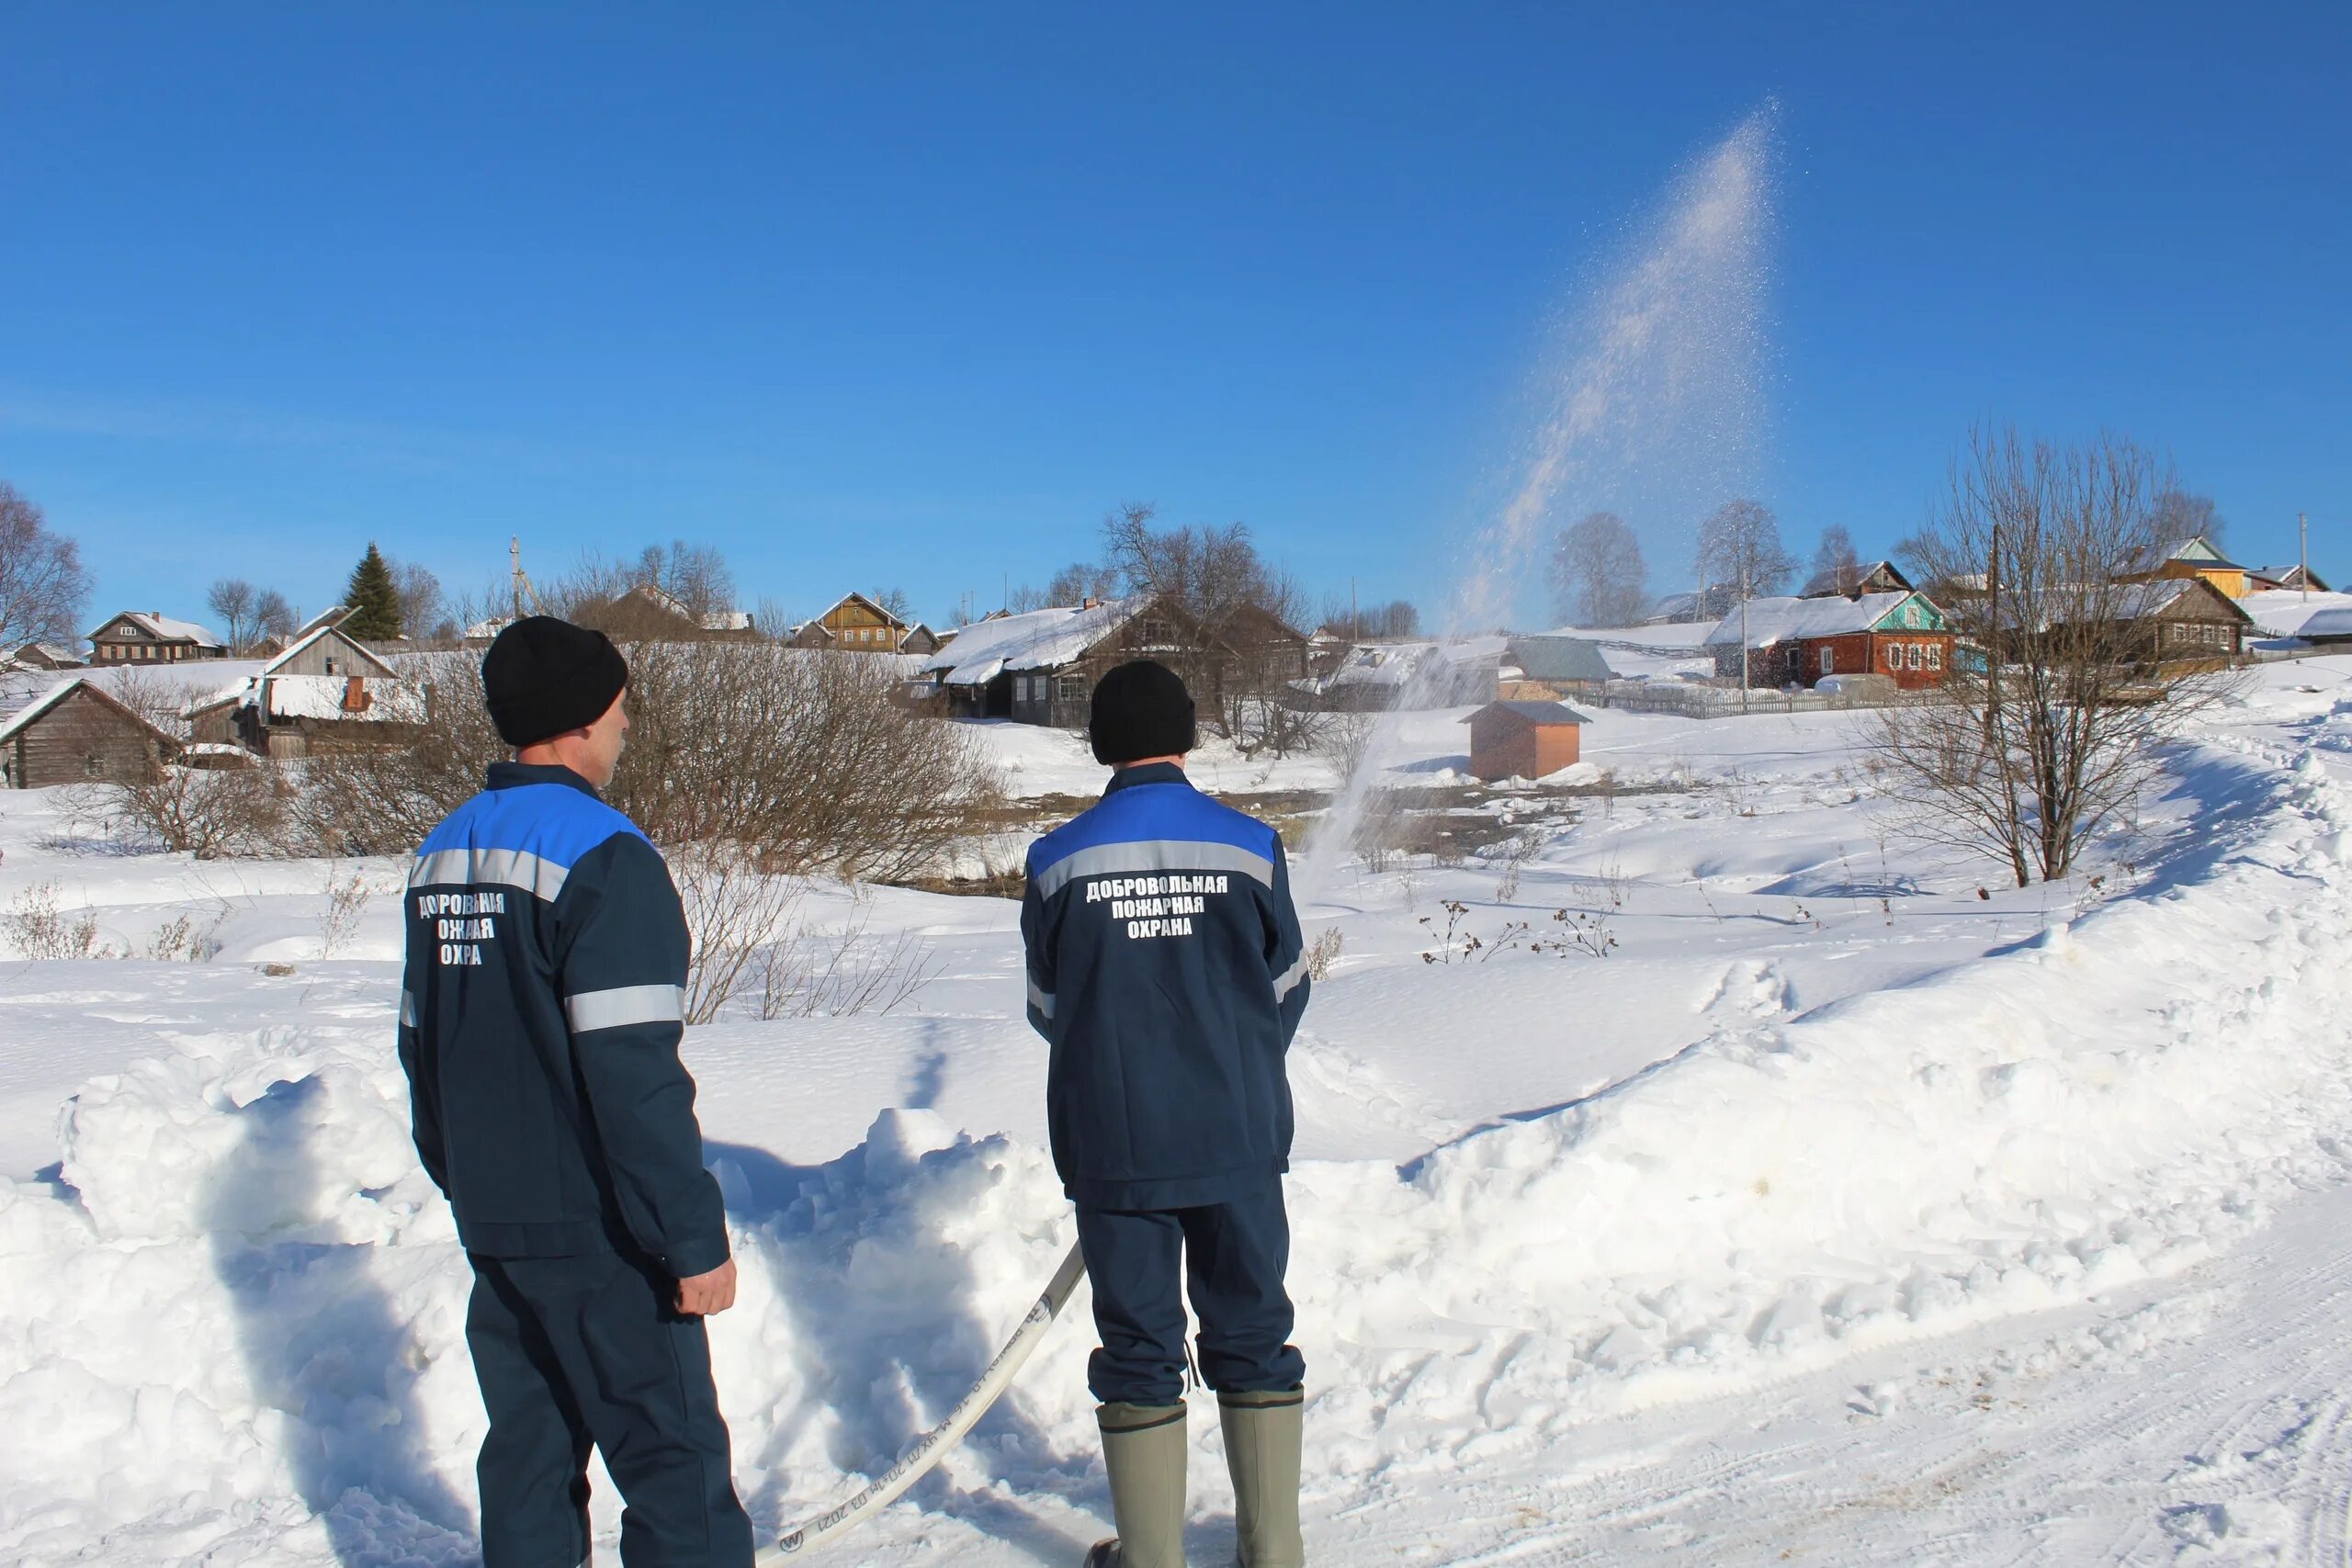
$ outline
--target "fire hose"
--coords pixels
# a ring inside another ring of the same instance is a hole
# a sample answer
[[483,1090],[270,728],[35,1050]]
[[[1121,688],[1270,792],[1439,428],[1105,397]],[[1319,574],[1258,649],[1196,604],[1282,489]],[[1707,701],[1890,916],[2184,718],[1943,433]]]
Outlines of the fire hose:
[[1003,1393],[1069,1299],[1085,1268],[1080,1250],[1074,1244],[1035,1303],[975,1384],[940,1423],[921,1436],[888,1469],[828,1511],[786,1532],[757,1554],[756,1562],[770,1565],[836,1540],[899,1496],[933,1469]]

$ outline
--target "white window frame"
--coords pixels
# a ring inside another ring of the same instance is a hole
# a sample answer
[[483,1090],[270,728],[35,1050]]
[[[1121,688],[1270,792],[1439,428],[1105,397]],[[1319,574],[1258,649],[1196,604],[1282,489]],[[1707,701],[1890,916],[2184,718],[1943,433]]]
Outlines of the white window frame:
[[1825,675],[1836,673],[1835,645],[1824,644],[1820,650],[1819,673]]

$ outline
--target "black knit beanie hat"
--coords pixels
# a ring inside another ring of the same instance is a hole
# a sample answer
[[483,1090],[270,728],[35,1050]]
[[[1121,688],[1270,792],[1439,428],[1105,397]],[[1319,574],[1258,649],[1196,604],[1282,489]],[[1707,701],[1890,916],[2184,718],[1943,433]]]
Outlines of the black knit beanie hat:
[[629,672],[625,659],[604,632],[581,627],[552,616],[534,615],[514,622],[499,633],[481,662],[486,705],[503,739],[517,749],[590,725],[604,714],[627,686]]
[[1180,676],[1157,661],[1139,660],[1119,665],[1102,675],[1092,694],[1089,728],[1093,755],[1102,764],[1117,766],[1139,758],[1182,754],[1193,749],[1197,739],[1194,705]]

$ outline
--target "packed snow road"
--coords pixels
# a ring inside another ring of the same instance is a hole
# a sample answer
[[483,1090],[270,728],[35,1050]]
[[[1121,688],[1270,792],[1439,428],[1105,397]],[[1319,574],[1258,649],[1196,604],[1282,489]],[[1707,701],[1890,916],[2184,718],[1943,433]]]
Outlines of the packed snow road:
[[[2100,885],[1984,892],[1977,869],[1890,839],[1855,780],[1838,715],[1690,724],[1605,714],[1587,745],[1627,772],[1695,773],[1704,786],[1588,812],[1517,865],[1408,866],[1337,887],[1307,919],[1345,938],[1295,1061],[1301,1124],[1293,1278],[1312,1382],[1308,1540],[1322,1562],[2342,1562],[2352,1315],[2352,660],[2278,671],[2189,749],[2135,836],[2101,846]],[[226,909],[213,962],[0,961],[0,1560],[29,1563],[451,1563],[470,1561],[470,1456],[482,1425],[460,1332],[469,1271],[410,1148],[389,1027],[397,941],[387,897],[324,952],[321,865],[200,866],[88,841],[63,802],[0,796],[0,908],[45,883],[136,951],[178,914]],[[969,1383],[1068,1246],[1068,1213],[1041,1147],[1042,1049],[1023,1026],[1009,905],[888,891],[816,900],[925,942],[940,971],[911,1010],[882,1018],[720,1022],[688,1043],[744,1275],[740,1305],[712,1327],[745,1497],[764,1524],[805,1517],[936,1419]],[[1012,1397],[842,1560],[889,1564],[1070,1562],[1104,1527],[1080,1314],[1051,1336]],[[1193,1560],[1225,1561],[1232,1529],[1213,1420],[1195,1420]],[[1611,956],[1502,944],[1558,908],[1608,926]],[[1486,946],[1454,953],[1440,936],[1453,903]]]

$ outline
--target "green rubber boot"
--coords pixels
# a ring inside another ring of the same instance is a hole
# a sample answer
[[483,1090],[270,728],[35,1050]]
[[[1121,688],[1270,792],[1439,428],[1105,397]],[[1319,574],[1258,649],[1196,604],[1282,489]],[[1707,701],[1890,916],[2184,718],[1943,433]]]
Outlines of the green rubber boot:
[[1182,1539],[1187,1506],[1186,1474],[1187,1449],[1186,1406],[1182,1401],[1164,1407],[1117,1403],[1100,1405],[1098,1411],[1117,1536],[1092,1548],[1086,1559],[1087,1568],[1185,1568]]
[[1304,1555],[1298,1505],[1301,1478],[1303,1390],[1220,1394],[1220,1411],[1228,1466],[1237,1497],[1238,1558],[1240,1568],[1303,1568]]

